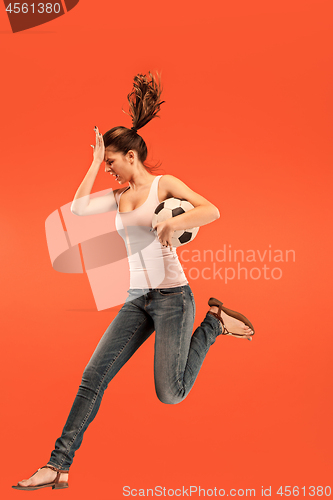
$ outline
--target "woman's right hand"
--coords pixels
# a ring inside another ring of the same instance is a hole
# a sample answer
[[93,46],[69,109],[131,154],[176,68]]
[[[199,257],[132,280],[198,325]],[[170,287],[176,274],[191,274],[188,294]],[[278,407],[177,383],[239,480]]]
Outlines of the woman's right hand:
[[96,139],[96,143],[92,150],[94,150],[93,155],[94,161],[101,163],[104,161],[105,155],[105,149],[103,137],[101,133],[99,131],[98,127],[95,127]]

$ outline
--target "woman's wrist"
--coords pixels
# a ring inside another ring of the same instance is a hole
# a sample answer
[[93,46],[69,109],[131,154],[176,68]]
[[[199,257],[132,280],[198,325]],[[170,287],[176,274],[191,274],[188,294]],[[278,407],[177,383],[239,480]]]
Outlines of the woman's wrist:
[[176,229],[175,224],[176,226],[177,221],[175,221],[175,218],[177,217],[172,217],[168,219],[167,218],[166,223],[167,223],[170,230],[175,231]]
[[103,160],[97,159],[94,158],[92,163],[91,166],[91,167],[99,169],[101,165],[103,162]]

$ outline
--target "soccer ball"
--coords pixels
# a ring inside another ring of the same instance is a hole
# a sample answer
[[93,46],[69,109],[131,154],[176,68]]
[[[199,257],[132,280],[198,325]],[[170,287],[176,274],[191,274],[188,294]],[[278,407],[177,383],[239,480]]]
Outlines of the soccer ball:
[[[164,201],[157,206],[154,212],[152,220],[152,228],[158,223],[186,212],[194,208],[192,204],[186,200],[174,198],[169,198]],[[199,227],[191,228],[192,229],[174,231],[171,243],[173,247],[178,247],[186,244],[193,240],[198,233]]]

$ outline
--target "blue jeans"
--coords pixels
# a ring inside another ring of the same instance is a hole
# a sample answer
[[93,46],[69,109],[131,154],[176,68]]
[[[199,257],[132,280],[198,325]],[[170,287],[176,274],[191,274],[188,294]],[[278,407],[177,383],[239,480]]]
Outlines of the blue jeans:
[[195,381],[208,350],[222,330],[219,320],[207,313],[206,317],[192,335],[195,312],[194,298],[189,285],[171,288],[161,289],[130,290],[125,303],[102,337],[84,371],[77,394],[61,436],[57,439],[48,464],[67,471],[72,463],[75,452],[80,446],[85,431],[96,415],[105,390],[112,379],[121,368],[152,333],[156,332],[155,341],[154,372],[156,393],[161,402],[168,404],[180,403],[189,393]]

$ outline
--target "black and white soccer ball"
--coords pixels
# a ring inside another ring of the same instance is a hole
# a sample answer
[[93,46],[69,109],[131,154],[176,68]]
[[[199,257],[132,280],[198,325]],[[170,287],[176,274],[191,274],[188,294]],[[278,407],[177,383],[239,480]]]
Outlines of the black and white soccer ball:
[[[154,212],[152,220],[152,228],[158,223],[186,212],[194,208],[192,204],[186,200],[174,198],[169,198],[164,201],[157,206]],[[198,233],[199,227],[197,227],[184,230],[178,230],[174,232],[171,243],[173,247],[178,247],[186,244],[193,240]]]

